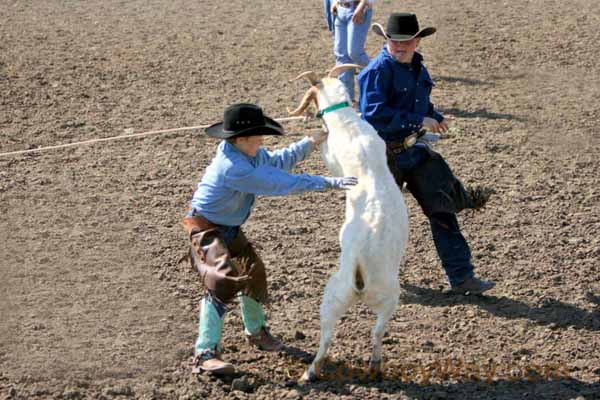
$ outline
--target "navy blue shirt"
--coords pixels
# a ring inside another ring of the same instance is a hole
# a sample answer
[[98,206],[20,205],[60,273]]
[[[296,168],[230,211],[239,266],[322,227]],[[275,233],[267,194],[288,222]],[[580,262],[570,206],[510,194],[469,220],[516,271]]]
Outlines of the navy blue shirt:
[[360,93],[359,102],[359,108],[363,118],[372,125],[385,141],[400,141],[412,133],[422,128],[424,117],[431,117],[440,122],[444,119],[442,115],[436,111],[430,100],[431,91],[434,84],[426,68],[422,63],[423,58],[419,53],[415,53],[412,62],[408,64],[400,63],[389,54],[386,45],[380,52],[358,75],[358,81]]

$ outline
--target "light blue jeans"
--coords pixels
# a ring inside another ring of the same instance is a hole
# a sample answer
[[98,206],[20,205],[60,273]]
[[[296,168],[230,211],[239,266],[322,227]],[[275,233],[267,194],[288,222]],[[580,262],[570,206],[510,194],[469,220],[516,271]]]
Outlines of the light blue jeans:
[[[337,15],[334,22],[334,53],[336,60],[336,65],[349,63],[353,63],[365,66],[369,63],[369,57],[365,51],[365,45],[369,28],[371,23],[373,9],[369,7],[365,13],[364,19],[361,24],[354,24],[351,19],[356,8],[337,7]],[[352,101],[354,101],[354,77],[355,71],[351,69],[340,74],[338,78],[343,82],[349,94]]]

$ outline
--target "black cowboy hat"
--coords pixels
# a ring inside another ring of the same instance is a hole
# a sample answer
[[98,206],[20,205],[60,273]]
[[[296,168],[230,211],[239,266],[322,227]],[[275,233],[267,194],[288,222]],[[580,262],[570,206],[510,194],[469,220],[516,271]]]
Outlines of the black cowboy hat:
[[272,119],[265,116],[262,109],[258,105],[243,103],[238,103],[227,107],[224,112],[224,120],[205,129],[206,135],[216,138],[223,139],[227,139],[235,137],[269,135],[284,135],[284,128],[278,123]]
[[432,27],[427,27],[420,30],[416,15],[412,13],[394,13],[389,16],[386,30],[378,23],[373,24],[372,31],[385,38],[395,41],[407,41],[416,38],[426,37],[436,32],[436,28]]

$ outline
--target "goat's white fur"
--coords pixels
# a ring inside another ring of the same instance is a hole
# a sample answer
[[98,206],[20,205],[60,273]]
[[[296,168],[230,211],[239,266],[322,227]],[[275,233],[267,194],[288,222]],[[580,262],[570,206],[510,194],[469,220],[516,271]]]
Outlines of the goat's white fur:
[[[320,310],[321,334],[319,350],[313,362],[302,379],[314,379],[320,377],[320,369],[331,341],[335,325],[351,305],[362,299],[378,316],[372,331],[372,352],[369,372],[380,371],[382,358],[381,349],[385,328],[396,308],[400,292],[398,273],[404,255],[408,237],[408,215],[403,196],[387,166],[385,144],[372,126],[360,118],[353,108],[345,107],[326,113],[323,117],[329,131],[327,141],[320,146],[323,159],[331,173],[338,176],[353,176],[358,178],[358,184],[346,192],[346,206],[345,221],[340,232],[341,253],[339,269],[327,282]],[[316,99],[320,110],[344,101],[350,102],[346,89],[337,78],[323,78],[319,85]],[[357,285],[357,276],[361,277],[364,284],[362,290]]]

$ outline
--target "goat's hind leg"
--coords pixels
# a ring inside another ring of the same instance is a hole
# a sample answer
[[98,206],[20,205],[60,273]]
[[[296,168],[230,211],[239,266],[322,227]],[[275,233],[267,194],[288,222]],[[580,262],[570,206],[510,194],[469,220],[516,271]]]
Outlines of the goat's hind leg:
[[303,375],[301,379],[305,381],[313,381],[321,378],[321,367],[332,339],[336,323],[356,300],[356,295],[352,287],[338,280],[333,276],[329,281],[326,286],[320,310],[320,343],[318,352],[309,368]]
[[377,319],[372,330],[372,342],[373,346],[371,358],[369,364],[369,376],[381,376],[382,356],[382,340],[385,333],[386,327],[389,321],[392,317],[398,303],[399,289],[394,289],[386,293],[385,297],[382,296],[382,300],[376,304],[371,306],[372,310],[377,314]]

